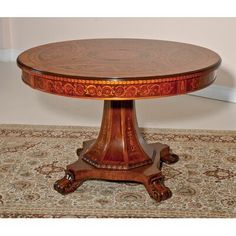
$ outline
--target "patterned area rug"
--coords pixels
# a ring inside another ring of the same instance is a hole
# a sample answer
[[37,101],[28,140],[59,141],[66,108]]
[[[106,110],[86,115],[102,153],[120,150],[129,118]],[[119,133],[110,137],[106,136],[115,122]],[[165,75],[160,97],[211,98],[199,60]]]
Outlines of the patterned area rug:
[[121,183],[101,181],[87,181],[75,192],[69,195],[63,196],[53,190],[53,185],[56,180],[64,176],[64,167],[77,159],[75,152],[77,148],[82,146],[82,141],[97,138],[98,128],[72,127],[44,126],[0,125],[0,217],[134,217],[226,217],[231,218],[236,216],[236,131],[213,131],[189,130],[145,129],[143,133],[146,140],[150,143],[159,141],[170,145],[173,151],[181,158],[176,164],[163,166],[163,171],[166,176],[166,185],[172,189],[173,197],[159,204],[149,197],[143,185],[132,183]]

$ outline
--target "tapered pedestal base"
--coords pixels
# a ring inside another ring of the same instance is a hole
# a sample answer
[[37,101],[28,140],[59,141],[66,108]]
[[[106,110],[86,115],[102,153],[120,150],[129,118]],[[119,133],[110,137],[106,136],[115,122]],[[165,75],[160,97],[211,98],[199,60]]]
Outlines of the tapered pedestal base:
[[121,181],[131,181],[141,183],[145,186],[149,195],[157,201],[165,200],[171,197],[171,192],[169,188],[164,185],[164,177],[161,172],[161,166],[162,162],[169,164],[175,163],[178,159],[178,156],[170,152],[170,148],[166,145],[158,143],[150,144],[146,143],[140,134],[137,123],[133,101],[105,101],[102,126],[97,140],[85,141],[83,144],[83,149],[77,149],[79,160],[72,164],[67,166],[65,176],[54,184],[55,190],[62,194],[67,194],[74,191],[85,181],[91,179],[95,179]]

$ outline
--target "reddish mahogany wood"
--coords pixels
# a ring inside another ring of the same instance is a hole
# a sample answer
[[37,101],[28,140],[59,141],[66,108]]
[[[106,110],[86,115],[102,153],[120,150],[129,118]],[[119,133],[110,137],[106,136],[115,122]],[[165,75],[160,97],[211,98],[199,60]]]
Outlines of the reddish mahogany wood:
[[220,57],[214,52],[205,48],[189,44],[174,42],[157,40],[137,39],[89,39],[85,40],[79,40],[60,42],[43,45],[28,50],[19,55],[17,61],[20,66],[36,71],[41,74],[82,79],[103,79],[119,81],[119,80],[154,79],[168,76],[173,77],[173,76],[202,71],[217,67],[220,61]]
[[99,135],[96,141],[88,151],[83,155],[83,159],[93,165],[99,168],[112,169],[129,169],[152,163],[155,155],[155,150],[148,145],[146,143],[140,134],[137,123],[134,101],[131,100],[127,101],[104,101],[104,107],[103,118],[101,127]]
[[173,154],[168,146],[159,143],[147,144],[140,134],[136,117],[134,99],[145,98],[151,98],[183,94],[203,88],[213,83],[216,77],[216,71],[222,61],[219,55],[209,49],[189,44],[156,40],[134,39],[93,39],[89,40],[76,40],[49,44],[36,47],[23,52],[17,59],[17,64],[22,70],[22,78],[24,82],[33,88],[46,92],[71,97],[101,99],[105,100],[102,124],[98,139],[84,142],[83,149],[76,151],[80,159],[67,167],[65,177],[55,183],[54,187],[59,193],[66,194],[74,191],[87,179],[97,179],[127,181],[133,181],[143,183],[151,197],[158,201],[165,200],[171,196],[171,191],[163,184],[164,177],[161,172],[162,161],[168,164],[174,163],[179,160],[177,155]]
[[22,69],[22,77],[24,82],[33,88],[50,93],[67,96],[74,97],[115,100],[145,98],[177,95],[191,92],[206,87],[214,81],[215,77],[215,71],[220,64],[221,60],[218,54],[208,49],[190,44],[156,40],[136,39],[92,39],[88,40],[79,40],[53,43],[36,47],[28,50],[19,55],[17,59],[18,66]]

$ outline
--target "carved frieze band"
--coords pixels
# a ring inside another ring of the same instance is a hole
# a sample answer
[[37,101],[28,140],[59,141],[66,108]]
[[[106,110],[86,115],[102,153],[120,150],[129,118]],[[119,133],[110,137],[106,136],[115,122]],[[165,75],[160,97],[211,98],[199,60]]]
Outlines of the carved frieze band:
[[41,74],[33,73],[31,71],[23,70],[22,73],[22,78],[25,83],[34,88],[40,90],[50,93],[73,97],[82,97],[106,99],[129,99],[164,96],[168,96],[192,92],[205,87],[214,81],[214,72],[202,73],[200,72],[189,75],[185,75],[169,78],[153,79],[147,80],[119,81],[97,80],[91,80],[73,79]]

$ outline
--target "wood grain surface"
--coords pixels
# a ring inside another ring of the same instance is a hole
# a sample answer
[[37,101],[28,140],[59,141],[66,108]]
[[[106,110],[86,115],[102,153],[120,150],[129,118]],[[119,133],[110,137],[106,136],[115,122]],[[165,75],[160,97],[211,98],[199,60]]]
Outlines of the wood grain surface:
[[22,76],[23,80],[32,87],[47,92],[66,96],[77,97],[82,97],[102,99],[130,99],[154,97],[167,96],[188,93],[206,87],[214,81],[215,77],[215,71],[221,63],[221,59],[219,55],[208,49],[190,44],[166,41],[141,39],[90,39],[86,40],[78,40],[53,43],[40,46],[30,49],[20,54],[17,60],[18,65],[23,71]]

